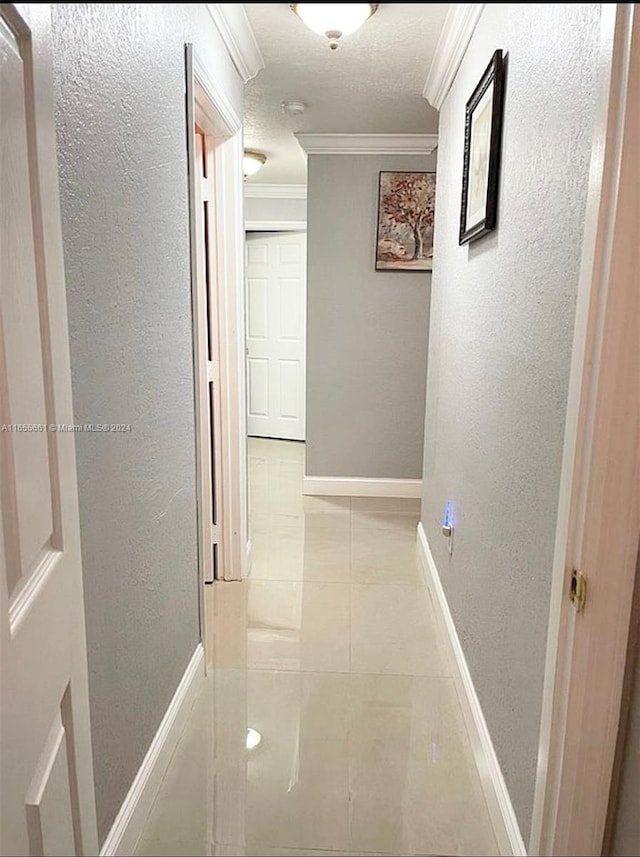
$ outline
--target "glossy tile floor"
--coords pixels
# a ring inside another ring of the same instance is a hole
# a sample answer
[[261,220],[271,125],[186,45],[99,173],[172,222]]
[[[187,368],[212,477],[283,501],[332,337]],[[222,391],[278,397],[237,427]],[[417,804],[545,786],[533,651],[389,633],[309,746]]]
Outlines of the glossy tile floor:
[[[263,855],[360,854],[492,855],[498,852],[480,782],[429,595],[416,561],[415,541],[418,507],[414,501],[303,497],[304,444],[252,438],[249,447],[253,566],[249,581],[209,586],[215,664],[194,707],[136,851],[140,855]],[[262,739],[255,749],[246,750],[247,727],[257,730]]]

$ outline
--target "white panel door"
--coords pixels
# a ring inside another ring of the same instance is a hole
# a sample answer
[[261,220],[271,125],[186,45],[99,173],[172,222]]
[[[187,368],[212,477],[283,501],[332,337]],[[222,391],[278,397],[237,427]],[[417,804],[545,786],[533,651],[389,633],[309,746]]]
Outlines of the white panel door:
[[296,440],[305,440],[306,275],[306,233],[248,233],[246,245],[247,367],[247,413],[248,435]]
[[0,854],[22,855],[97,854],[97,843],[90,733],[86,651],[73,431],[62,431],[73,419],[54,127],[49,4],[0,5],[0,620],[2,709],[0,727],[1,798]]

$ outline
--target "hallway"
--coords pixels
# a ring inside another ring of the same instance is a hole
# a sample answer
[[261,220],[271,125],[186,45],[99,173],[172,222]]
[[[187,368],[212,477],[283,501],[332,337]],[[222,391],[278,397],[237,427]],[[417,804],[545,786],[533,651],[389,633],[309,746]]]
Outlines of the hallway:
[[97,4],[1,3],[0,28],[0,855],[401,855],[640,855],[640,313],[638,220],[640,173],[640,4]]
[[[216,665],[194,707],[138,846],[137,855],[248,855],[337,853],[436,854],[496,854],[497,848],[450,670],[415,554],[418,500],[302,497],[304,445],[251,438],[249,443],[250,499],[253,563],[250,581],[215,586],[214,647]],[[246,750],[246,726],[258,731],[261,741],[254,749]]]

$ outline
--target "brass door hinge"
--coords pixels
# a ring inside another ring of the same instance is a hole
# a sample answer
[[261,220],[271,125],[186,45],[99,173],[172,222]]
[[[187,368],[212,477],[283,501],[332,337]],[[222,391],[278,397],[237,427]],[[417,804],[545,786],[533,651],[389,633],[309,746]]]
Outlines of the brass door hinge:
[[587,598],[587,578],[579,571],[575,569],[572,572],[571,580],[570,599],[577,612],[581,612],[585,606]]

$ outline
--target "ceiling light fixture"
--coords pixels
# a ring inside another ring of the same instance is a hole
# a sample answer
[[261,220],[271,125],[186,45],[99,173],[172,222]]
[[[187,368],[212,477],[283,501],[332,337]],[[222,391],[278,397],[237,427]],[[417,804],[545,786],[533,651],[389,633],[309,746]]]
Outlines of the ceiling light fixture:
[[305,112],[307,105],[301,101],[284,101],[281,105],[282,113],[289,116],[297,116],[302,114]]
[[362,26],[368,18],[374,14],[380,4],[316,4],[300,3],[298,4],[290,4],[292,9],[313,32],[326,36],[329,41],[330,48],[334,50],[338,47],[338,40],[343,36],[354,32]]
[[263,153],[251,150],[245,150],[243,160],[243,171],[245,178],[256,174],[265,163],[267,159]]

